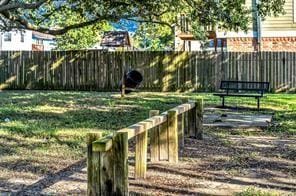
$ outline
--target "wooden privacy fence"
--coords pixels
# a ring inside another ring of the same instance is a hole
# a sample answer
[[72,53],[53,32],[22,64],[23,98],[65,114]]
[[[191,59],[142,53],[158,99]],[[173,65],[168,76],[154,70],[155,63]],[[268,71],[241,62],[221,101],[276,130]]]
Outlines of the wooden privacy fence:
[[271,90],[275,92],[286,91],[296,92],[296,53],[286,52],[226,52],[222,53],[206,52],[187,52],[165,51],[144,51],[110,52],[99,50],[86,50],[84,51],[47,51],[43,52],[35,51],[0,51],[0,89],[40,89],[45,90],[49,89],[70,90],[97,90],[112,91],[117,90],[124,70],[135,69],[141,72],[144,78],[141,88],[143,89],[157,91],[183,91],[187,90],[196,91],[213,91],[219,89],[219,84],[221,80],[230,80],[263,81],[270,82]]
[[135,179],[146,178],[147,163],[148,131],[150,136],[150,162],[165,161],[173,163],[178,163],[178,150],[184,147],[184,135],[190,136],[198,139],[202,139],[203,107],[203,100],[199,98],[196,102],[191,101],[176,107],[161,114],[156,110],[150,111],[150,118],[118,131],[111,135],[103,137],[98,133],[90,133],[88,137],[88,157],[87,162],[88,184],[88,195],[128,195],[128,140],[135,137]]

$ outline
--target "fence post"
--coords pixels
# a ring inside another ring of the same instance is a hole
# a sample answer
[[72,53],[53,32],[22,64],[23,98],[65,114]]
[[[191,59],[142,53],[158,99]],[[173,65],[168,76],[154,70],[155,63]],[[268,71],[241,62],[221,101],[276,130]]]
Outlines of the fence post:
[[[150,152],[151,162],[156,162],[160,160],[159,143],[159,127],[155,127],[150,130]],[[149,117],[151,117],[155,116],[159,114],[159,110],[150,110],[149,115]]]
[[89,133],[87,137],[87,177],[88,181],[87,186],[87,195],[89,196],[96,195],[100,195],[100,190],[99,186],[100,182],[100,171],[99,173],[100,166],[99,161],[100,157],[100,153],[98,152],[94,152],[92,149],[92,142],[93,142],[99,139],[102,135],[102,134],[98,132],[99,133]]
[[168,133],[169,151],[169,162],[173,163],[177,163],[178,161],[178,126],[177,111],[173,110],[169,110],[168,113]]
[[135,141],[136,139],[135,156],[135,178],[137,179],[142,178],[146,178],[147,162],[147,139],[148,131],[147,131],[145,126],[144,125],[143,132],[136,136]]
[[198,98],[196,102],[196,128],[195,137],[200,140],[203,138],[203,119],[204,107],[203,100],[202,98]]

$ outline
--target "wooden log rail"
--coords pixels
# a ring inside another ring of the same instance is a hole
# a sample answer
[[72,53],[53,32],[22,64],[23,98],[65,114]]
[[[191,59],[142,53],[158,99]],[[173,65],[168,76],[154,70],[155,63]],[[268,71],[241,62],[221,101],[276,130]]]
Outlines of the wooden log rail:
[[89,133],[87,142],[88,146],[87,170],[88,176],[88,195],[128,195],[128,140],[134,138],[136,142],[135,151],[135,179],[146,178],[147,162],[148,140],[148,130],[150,139],[150,162],[166,161],[173,163],[178,163],[178,153],[184,146],[184,137],[189,137],[198,139],[202,139],[203,107],[203,99],[200,98],[195,101],[190,101],[160,114],[158,110],[151,110],[149,114],[149,118],[145,120],[118,131],[111,135],[103,137],[98,133]]

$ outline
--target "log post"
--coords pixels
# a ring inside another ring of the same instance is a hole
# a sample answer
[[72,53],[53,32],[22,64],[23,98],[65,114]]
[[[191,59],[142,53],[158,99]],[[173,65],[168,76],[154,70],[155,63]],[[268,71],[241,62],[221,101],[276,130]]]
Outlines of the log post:
[[113,147],[112,149],[114,153],[114,182],[114,187],[112,196],[113,195],[129,196],[128,185],[128,134],[127,132],[123,132],[121,133],[116,133],[115,137],[114,138]]
[[92,148],[93,152],[98,152],[100,155],[98,159],[99,167],[99,179],[96,185],[96,190],[99,190],[96,195],[128,195],[128,132],[122,132],[120,133],[116,133],[113,135],[107,136],[96,141],[92,143]]
[[111,149],[112,150],[100,152],[100,181],[98,186],[100,187],[100,195],[112,195],[114,191],[114,167],[113,150]]
[[179,146],[182,150],[184,147],[184,126],[185,114],[183,113],[179,115],[178,118],[178,136]]
[[[159,127],[155,127],[150,130],[150,152],[151,162],[156,162],[160,161],[160,152],[159,145]],[[154,116],[159,115],[159,110],[150,110],[149,115],[149,117],[153,117]]]
[[103,135],[99,132],[95,132],[97,133],[89,133],[87,137],[87,180],[88,178],[87,185],[87,195],[89,196],[100,195],[100,191],[99,187],[100,181],[100,174],[99,170],[100,166],[99,163],[100,157],[100,153],[98,152],[94,152],[92,149],[92,143],[100,138]]
[[195,103],[195,105],[189,112],[189,117],[188,119],[189,123],[189,137],[194,138],[196,138],[196,111],[197,107],[196,106],[196,102],[191,100],[188,102],[193,103],[191,102]]
[[202,140],[203,136],[203,121],[204,105],[203,100],[204,99],[201,98],[197,99],[196,104],[196,132],[195,137],[200,140]]
[[143,132],[136,136],[135,141],[136,139],[135,154],[135,179],[139,179],[142,178],[142,179],[146,178],[147,162],[147,142],[148,130],[147,132],[145,125],[144,128]]
[[[183,116],[184,114],[184,136],[186,136],[186,138],[189,134],[189,125],[188,121],[189,123],[188,118],[188,111],[182,114]],[[187,98],[183,98],[185,99],[182,99],[182,102],[183,104],[188,103],[188,99]]]
[[160,157],[159,160],[162,161],[168,161],[169,157],[169,151],[168,134],[168,122],[165,122],[160,125],[159,126],[159,153]]
[[169,110],[168,113],[168,132],[169,150],[169,162],[173,163],[177,163],[178,161],[178,126],[177,111],[173,110]]
[[190,138],[194,138],[195,132],[195,125],[193,123],[193,116],[194,114],[195,116],[195,112],[193,115],[194,109],[193,108],[189,110],[188,109],[187,115],[188,113],[188,135]]

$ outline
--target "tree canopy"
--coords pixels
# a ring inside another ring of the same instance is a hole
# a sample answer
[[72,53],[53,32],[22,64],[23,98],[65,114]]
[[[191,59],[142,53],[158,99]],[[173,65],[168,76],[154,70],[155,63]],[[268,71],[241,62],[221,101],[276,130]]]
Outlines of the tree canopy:
[[[196,26],[214,25],[220,28],[231,30],[246,29],[249,21],[250,21],[249,14],[254,8],[245,7],[245,0],[151,0],[74,0],[0,0],[0,30],[14,29],[13,28],[34,30],[55,35],[61,35],[71,30],[99,23],[110,22],[116,22],[122,19],[137,21],[141,23],[152,23],[162,25],[172,29],[175,22],[175,16],[181,13],[185,13],[192,18],[192,23]],[[277,15],[283,12],[283,6],[286,0],[259,0],[257,5],[255,6],[262,18],[271,15]],[[74,15],[78,17],[70,22],[66,19]]]

